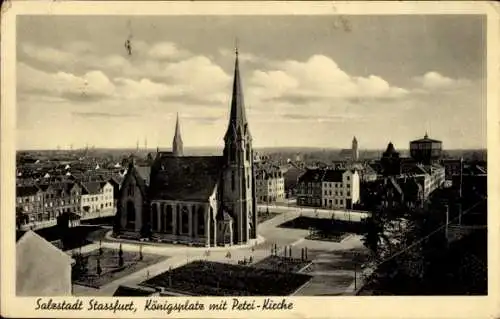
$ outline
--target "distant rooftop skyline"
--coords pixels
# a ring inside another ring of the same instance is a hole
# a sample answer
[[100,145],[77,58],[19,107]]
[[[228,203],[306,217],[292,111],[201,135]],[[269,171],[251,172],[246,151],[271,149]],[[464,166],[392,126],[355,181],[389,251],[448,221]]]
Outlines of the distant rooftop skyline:
[[360,149],[384,149],[390,141],[399,149],[407,149],[410,141],[425,136],[443,141],[443,149],[477,149],[486,147],[485,60],[485,19],[479,16],[348,16],[341,20],[328,16],[152,16],[148,17],[90,16],[19,16],[17,23],[17,108],[17,149],[30,149],[83,148],[86,144],[104,148],[135,148],[138,140],[142,149],[146,138],[149,148],[170,149],[178,111],[184,147],[221,147],[228,122],[233,68],[235,38],[239,43],[241,76],[248,120],[255,147],[291,147],[350,148],[353,135],[358,139]]

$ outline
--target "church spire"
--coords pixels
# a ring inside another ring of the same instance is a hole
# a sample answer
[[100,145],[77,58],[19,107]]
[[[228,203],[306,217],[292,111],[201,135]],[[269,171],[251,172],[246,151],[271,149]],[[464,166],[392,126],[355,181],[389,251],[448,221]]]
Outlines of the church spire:
[[175,134],[173,140],[172,151],[174,156],[183,156],[183,144],[180,131],[179,117],[177,112],[176,124],[175,129]]
[[225,140],[228,140],[229,138],[242,137],[246,134],[250,139],[250,133],[248,129],[248,123],[246,117],[243,94],[239,68],[239,54],[237,45],[236,44],[235,53],[235,61],[234,74],[232,94],[232,99],[231,106],[228,129],[225,135]]

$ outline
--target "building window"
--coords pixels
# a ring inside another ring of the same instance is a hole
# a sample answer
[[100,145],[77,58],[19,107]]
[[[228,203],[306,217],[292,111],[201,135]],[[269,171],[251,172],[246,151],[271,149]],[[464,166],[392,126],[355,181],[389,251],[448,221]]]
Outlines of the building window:
[[187,207],[182,207],[182,215],[181,219],[182,223],[181,229],[183,234],[187,234],[189,231],[189,211]]
[[133,202],[132,201],[128,201],[126,206],[127,210],[127,228],[135,228],[135,206]]
[[235,175],[233,170],[231,173],[231,188],[233,192],[235,189]]

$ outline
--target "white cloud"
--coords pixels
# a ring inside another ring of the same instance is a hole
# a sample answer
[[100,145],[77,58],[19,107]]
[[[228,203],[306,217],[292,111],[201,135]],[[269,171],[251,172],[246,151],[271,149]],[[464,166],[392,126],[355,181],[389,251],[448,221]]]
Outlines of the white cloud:
[[187,57],[191,55],[188,50],[179,49],[175,43],[167,42],[160,42],[152,45],[147,52],[148,56],[152,58],[161,60],[166,59],[178,59]]
[[48,73],[35,69],[24,63],[18,63],[17,75],[18,87],[21,93],[41,93],[48,96],[74,98],[78,97],[82,98],[86,97],[93,98],[104,97],[113,95],[115,87],[104,73],[100,71],[90,71],[81,76],[76,76],[73,74],[65,72]]
[[257,70],[252,75],[251,82],[262,89],[257,93],[261,96],[294,100],[318,99],[351,98],[398,98],[410,93],[405,89],[392,86],[386,81],[379,76],[371,75],[368,77],[354,77],[341,70],[333,60],[323,55],[315,55],[305,62],[293,61],[287,61],[275,64],[274,69],[269,71]]
[[421,76],[415,78],[415,81],[419,83],[423,88],[428,90],[445,89],[455,88],[464,86],[470,84],[470,81],[463,79],[453,79],[440,74],[440,73],[434,71],[430,71]]
[[29,43],[23,43],[21,46],[21,52],[32,58],[44,63],[53,64],[62,66],[74,63],[78,59],[74,54],[50,47],[46,47],[36,46]]

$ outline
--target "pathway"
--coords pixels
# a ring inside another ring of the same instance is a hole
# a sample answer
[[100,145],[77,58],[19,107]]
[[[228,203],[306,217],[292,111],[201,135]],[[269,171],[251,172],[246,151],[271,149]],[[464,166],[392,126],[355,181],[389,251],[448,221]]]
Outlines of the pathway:
[[[264,259],[271,254],[271,248],[275,243],[280,249],[284,246],[292,246],[292,255],[300,257],[302,248],[308,247],[308,257],[314,260],[312,274],[317,276],[298,291],[297,295],[306,295],[335,294],[344,293],[353,280],[353,271],[329,268],[325,265],[341,261],[338,256],[334,258],[332,254],[338,251],[362,247],[361,241],[358,236],[352,236],[347,238],[341,243],[305,240],[304,238],[310,232],[306,230],[282,228],[277,227],[287,221],[299,217],[301,213],[296,210],[289,210],[259,225],[260,241],[254,246],[213,247],[209,249],[202,247],[192,247],[163,244],[157,244],[143,245],[143,252],[165,256],[169,258],[154,265],[149,266],[134,273],[116,280],[98,289],[93,289],[74,285],[74,295],[111,296],[120,284],[137,284],[149,278],[157,275],[171,268],[176,268],[194,260],[205,260],[236,264],[240,259],[252,257],[255,262]],[[119,249],[120,243],[106,240],[105,231],[89,236],[95,242],[86,249],[90,250],[97,247],[97,241],[102,240],[103,247]],[[128,251],[138,251],[139,247],[138,243],[122,243],[122,249]],[[314,217],[314,209],[302,211],[302,216]],[[227,257],[230,251],[230,258]]]

